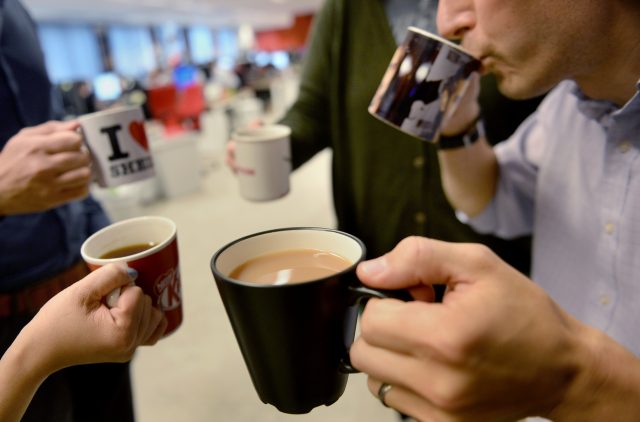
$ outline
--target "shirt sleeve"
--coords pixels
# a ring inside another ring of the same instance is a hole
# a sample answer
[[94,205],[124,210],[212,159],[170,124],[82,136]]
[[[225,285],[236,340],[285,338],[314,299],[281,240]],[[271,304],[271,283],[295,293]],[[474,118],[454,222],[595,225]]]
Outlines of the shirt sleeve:
[[546,150],[549,137],[545,135],[545,131],[541,116],[544,111],[538,110],[523,122],[513,135],[505,142],[498,144],[494,147],[499,167],[499,178],[495,196],[481,214],[470,218],[459,212],[459,219],[470,224],[477,231],[481,233],[491,233],[507,239],[531,234],[533,229],[536,186],[538,171]]
[[336,34],[339,11],[336,1],[328,0],[314,19],[314,24],[301,78],[300,88],[297,100],[282,119],[282,123],[290,127],[292,131],[291,138],[292,160],[293,167],[297,168],[316,154],[330,145],[331,128],[330,119],[330,105],[329,90],[332,75],[331,58],[339,40]]

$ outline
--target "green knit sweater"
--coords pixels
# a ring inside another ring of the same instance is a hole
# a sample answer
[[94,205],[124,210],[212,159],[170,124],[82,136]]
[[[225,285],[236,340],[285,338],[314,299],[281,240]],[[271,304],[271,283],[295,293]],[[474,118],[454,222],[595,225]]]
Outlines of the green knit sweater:
[[523,239],[515,243],[476,234],[468,227],[458,221],[442,190],[436,153],[433,146],[405,135],[368,114],[367,108],[395,50],[396,46],[382,3],[374,0],[327,0],[321,12],[316,16],[309,49],[306,54],[299,98],[282,121],[292,128],[293,165],[297,167],[325,148],[333,149],[332,173],[334,202],[339,228],[357,236],[365,242],[369,257],[378,256],[390,250],[403,238],[412,235],[420,235],[448,241],[485,243],[521,270],[528,270],[529,242]]

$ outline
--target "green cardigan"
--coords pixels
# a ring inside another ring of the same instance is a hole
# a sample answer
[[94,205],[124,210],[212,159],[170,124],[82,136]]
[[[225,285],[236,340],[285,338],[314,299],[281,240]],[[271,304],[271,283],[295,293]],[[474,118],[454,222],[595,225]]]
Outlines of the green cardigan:
[[323,8],[315,18],[309,49],[306,53],[299,98],[282,121],[292,128],[292,148],[293,164],[296,168],[326,147],[333,149],[332,173],[334,204],[339,228],[361,238],[366,244],[369,257],[378,256],[390,250],[404,237],[417,235],[458,242],[481,242],[487,244],[515,266],[527,272],[529,263],[529,242],[526,238],[515,243],[479,235],[458,221],[442,190],[436,152],[433,146],[403,134],[368,114],[367,108],[396,48],[396,44],[381,1],[367,0],[327,0]]

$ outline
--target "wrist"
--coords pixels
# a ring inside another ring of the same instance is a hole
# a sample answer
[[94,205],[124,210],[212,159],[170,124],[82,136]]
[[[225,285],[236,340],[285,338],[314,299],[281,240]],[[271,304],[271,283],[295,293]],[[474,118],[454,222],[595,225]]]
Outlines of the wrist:
[[482,118],[479,116],[470,123],[462,132],[454,134],[441,134],[436,144],[437,148],[440,150],[447,150],[467,147],[475,143],[480,139],[485,137],[485,130]]
[[637,416],[640,412],[640,361],[630,352],[605,334],[591,327],[583,326],[578,331],[576,356],[578,369],[574,378],[567,389],[561,402],[550,412],[549,417],[556,422],[573,421],[587,422],[592,421],[614,420],[620,422],[637,420]]

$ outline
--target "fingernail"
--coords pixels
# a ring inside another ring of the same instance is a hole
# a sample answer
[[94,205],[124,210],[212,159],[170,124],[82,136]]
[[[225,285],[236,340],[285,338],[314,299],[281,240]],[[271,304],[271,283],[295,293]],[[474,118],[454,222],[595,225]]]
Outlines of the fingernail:
[[127,272],[132,282],[136,280],[138,276],[138,272],[134,269],[129,267],[127,268]]
[[383,256],[372,260],[365,261],[360,264],[361,270],[368,275],[374,276],[384,271],[387,267],[386,258]]

